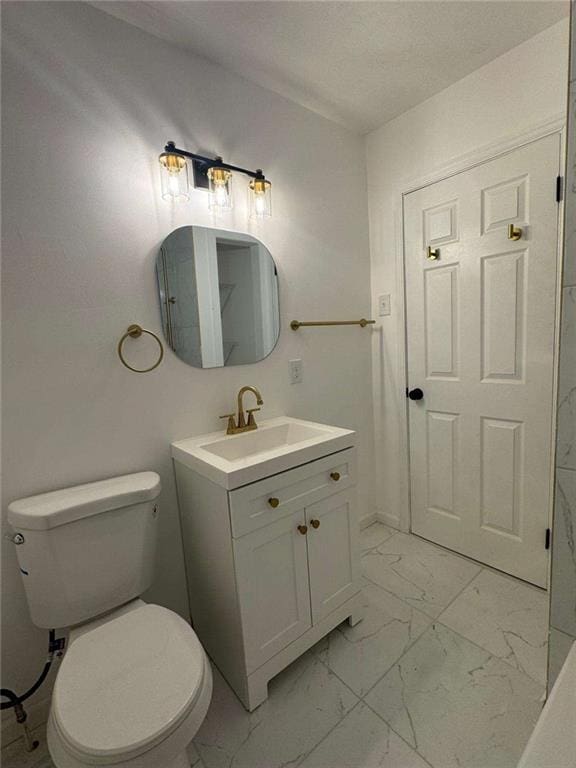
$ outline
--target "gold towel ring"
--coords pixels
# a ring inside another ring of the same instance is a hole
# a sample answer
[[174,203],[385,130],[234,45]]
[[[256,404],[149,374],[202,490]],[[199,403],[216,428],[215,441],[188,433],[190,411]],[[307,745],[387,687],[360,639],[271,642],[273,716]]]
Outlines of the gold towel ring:
[[[163,359],[164,353],[163,345],[159,337],[151,331],[147,330],[136,324],[131,324],[119,341],[117,349],[119,357],[124,366],[134,372],[142,373],[151,371],[158,367]],[[128,337],[136,339],[142,336],[142,334],[148,334],[156,340],[160,349],[160,353],[157,361],[150,367],[143,369],[137,369],[128,364],[123,355],[122,348],[125,341]]]

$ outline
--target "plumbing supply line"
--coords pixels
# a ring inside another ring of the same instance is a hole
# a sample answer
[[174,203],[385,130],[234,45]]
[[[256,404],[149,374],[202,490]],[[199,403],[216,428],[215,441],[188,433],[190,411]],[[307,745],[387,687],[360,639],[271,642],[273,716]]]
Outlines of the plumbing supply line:
[[48,657],[41,674],[34,684],[30,689],[20,696],[10,689],[4,688],[0,688],[0,696],[9,700],[0,702],[0,709],[14,708],[16,720],[23,727],[26,749],[29,753],[38,747],[39,742],[32,739],[27,724],[27,714],[23,706],[23,702],[29,698],[38,690],[45,680],[48,674],[53,661],[55,654],[61,655],[66,641],[62,638],[56,639],[55,634],[55,629],[49,630],[49,646]]
[[56,651],[61,650],[60,641],[56,641],[55,634],[55,630],[51,629],[49,633],[49,651],[47,660],[40,676],[31,688],[19,697],[15,692],[9,689],[1,688],[0,695],[10,700],[6,702],[0,702],[0,709],[5,709],[10,708],[22,703],[35,693],[45,680],[47,676],[53,660]]

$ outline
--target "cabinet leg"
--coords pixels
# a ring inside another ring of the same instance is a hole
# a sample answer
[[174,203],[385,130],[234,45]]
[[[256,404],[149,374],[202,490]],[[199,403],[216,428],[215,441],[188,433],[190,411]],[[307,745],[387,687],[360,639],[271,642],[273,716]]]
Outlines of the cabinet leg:
[[246,698],[244,703],[248,711],[252,712],[268,698],[268,680],[261,678],[256,674],[249,677],[247,681]]
[[352,613],[348,618],[348,624],[352,627],[359,623],[364,617],[364,610],[358,606]]

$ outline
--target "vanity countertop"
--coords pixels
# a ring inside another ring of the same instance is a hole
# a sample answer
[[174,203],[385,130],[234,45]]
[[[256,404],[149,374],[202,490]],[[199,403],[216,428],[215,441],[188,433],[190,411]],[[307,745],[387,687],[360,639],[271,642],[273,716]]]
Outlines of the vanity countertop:
[[189,467],[228,491],[351,447],[355,444],[355,431],[294,418],[283,416],[261,422],[256,430],[235,435],[227,435],[221,431],[173,442],[171,448],[173,459]]

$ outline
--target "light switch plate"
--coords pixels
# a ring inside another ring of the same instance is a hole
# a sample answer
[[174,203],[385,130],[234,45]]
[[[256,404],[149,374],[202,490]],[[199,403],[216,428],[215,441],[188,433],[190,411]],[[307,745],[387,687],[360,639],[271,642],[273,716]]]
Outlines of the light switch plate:
[[383,294],[378,297],[378,306],[379,316],[386,316],[391,314],[391,298],[390,294]]
[[303,363],[301,359],[294,359],[289,361],[290,381],[291,384],[295,384],[303,382]]

